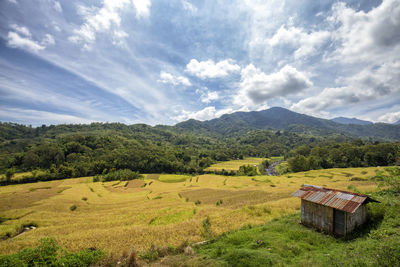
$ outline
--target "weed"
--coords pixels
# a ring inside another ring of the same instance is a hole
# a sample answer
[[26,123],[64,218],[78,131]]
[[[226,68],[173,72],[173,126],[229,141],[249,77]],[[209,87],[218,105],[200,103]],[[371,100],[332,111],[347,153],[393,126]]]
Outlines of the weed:
[[204,238],[209,239],[210,239],[214,236],[213,235],[211,231],[211,224],[210,219],[207,215],[206,219],[204,219],[202,224],[203,228],[203,234]]
[[200,205],[201,203],[201,201],[199,200],[197,200],[193,203],[196,205]]
[[84,201],[87,201],[87,197],[82,197],[83,202]]
[[70,208],[71,211],[75,211],[77,208],[77,206],[76,205],[72,205]]
[[162,196],[157,196],[152,199],[154,200],[162,199]]

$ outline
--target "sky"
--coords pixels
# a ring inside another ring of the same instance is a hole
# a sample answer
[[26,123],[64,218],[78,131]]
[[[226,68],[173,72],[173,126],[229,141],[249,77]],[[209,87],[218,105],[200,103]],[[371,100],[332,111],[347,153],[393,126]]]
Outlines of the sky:
[[326,1],[304,0],[290,1],[276,0],[204,0],[200,1],[178,0],[89,0],[85,1],[65,0],[0,0],[0,121],[33,125],[71,123],[112,122],[158,124],[172,124],[189,119],[207,120],[238,111],[255,111],[280,106],[296,112],[329,119],[340,116],[390,123],[400,120],[400,0],[370,1]]

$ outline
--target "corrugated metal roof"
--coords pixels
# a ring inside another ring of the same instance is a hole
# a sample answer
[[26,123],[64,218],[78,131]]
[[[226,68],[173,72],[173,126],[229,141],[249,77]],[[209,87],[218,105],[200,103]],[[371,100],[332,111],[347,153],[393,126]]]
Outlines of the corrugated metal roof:
[[306,200],[315,203],[330,207],[347,212],[352,213],[360,206],[367,201],[374,201],[367,195],[360,194],[339,190],[326,188],[318,186],[309,185],[305,185],[291,195]]

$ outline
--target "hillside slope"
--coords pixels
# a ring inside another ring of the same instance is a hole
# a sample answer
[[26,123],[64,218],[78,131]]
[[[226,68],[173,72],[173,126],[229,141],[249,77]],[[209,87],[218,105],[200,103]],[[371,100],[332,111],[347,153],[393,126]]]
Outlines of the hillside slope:
[[226,114],[218,118],[202,122],[191,119],[187,121],[176,124],[175,128],[184,129],[190,131],[203,131],[214,132],[225,135],[235,133],[246,132],[252,129],[260,129],[283,130],[297,133],[324,136],[344,135],[359,138],[369,138],[385,140],[400,140],[400,125],[395,125],[380,123],[365,125],[345,124],[339,123],[329,120],[314,117],[302,114],[278,107],[274,107],[269,109],[261,111],[243,112],[237,112],[230,114]]

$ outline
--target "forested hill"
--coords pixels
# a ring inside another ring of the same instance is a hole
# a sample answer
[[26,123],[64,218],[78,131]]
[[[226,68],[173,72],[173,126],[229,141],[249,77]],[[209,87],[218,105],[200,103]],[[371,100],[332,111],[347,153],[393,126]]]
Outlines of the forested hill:
[[203,122],[194,120],[190,120],[176,124],[176,127],[182,129],[189,131],[203,131],[211,133],[218,133],[224,135],[229,135],[234,133],[243,132],[253,129],[260,129],[281,130],[304,134],[322,136],[332,136],[343,135],[355,138],[368,138],[380,140],[400,140],[400,125],[395,125],[382,123],[378,123],[366,125],[346,124],[339,123],[329,120],[314,117],[298,113],[279,107],[275,107],[263,111],[243,112],[238,112],[224,115],[219,118]]

